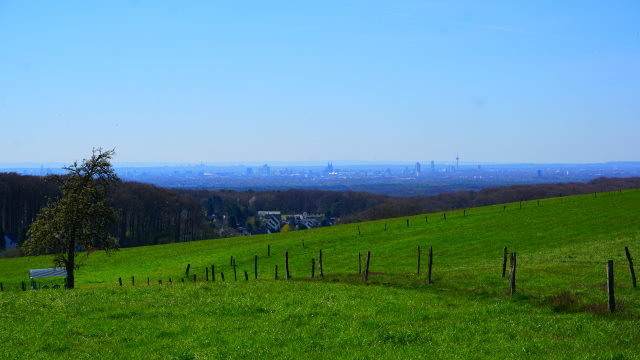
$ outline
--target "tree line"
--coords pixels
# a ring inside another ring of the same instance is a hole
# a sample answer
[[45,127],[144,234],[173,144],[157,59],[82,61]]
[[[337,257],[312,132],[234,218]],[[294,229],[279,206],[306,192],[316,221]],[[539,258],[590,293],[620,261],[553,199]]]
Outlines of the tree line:
[[[109,202],[117,211],[115,224],[111,226],[110,231],[119,241],[121,247],[126,247],[195,240],[212,237],[216,235],[205,222],[202,204],[196,198],[183,195],[173,190],[161,188],[151,185],[132,182],[118,182],[115,187]],[[20,242],[25,239],[29,227],[38,213],[48,202],[59,198],[61,194],[58,184],[40,177],[19,175],[14,173],[0,173],[0,240],[2,240],[5,234],[18,235]],[[4,246],[4,240],[0,242],[0,246]]]
[[[109,199],[110,203],[116,210],[116,220],[110,231],[122,247],[127,247],[206,239],[238,235],[237,227],[255,228],[257,211],[264,210],[276,210],[289,214],[308,212],[336,219],[336,223],[364,221],[495,204],[570,195],[635,188],[640,188],[640,177],[632,178],[600,178],[584,183],[569,183],[522,185],[488,188],[476,191],[461,191],[431,196],[399,197],[359,192],[293,189],[281,191],[186,190],[161,188],[153,185],[133,182],[120,182],[115,186]],[[61,195],[57,183],[45,181],[42,177],[20,175],[13,173],[0,173],[0,241],[4,233],[19,234],[20,240],[24,240],[29,227],[42,207],[51,199],[55,199]]]

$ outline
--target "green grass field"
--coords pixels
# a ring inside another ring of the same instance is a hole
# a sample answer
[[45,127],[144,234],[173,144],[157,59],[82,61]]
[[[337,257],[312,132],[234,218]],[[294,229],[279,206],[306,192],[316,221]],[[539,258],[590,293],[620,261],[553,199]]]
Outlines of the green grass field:
[[[109,256],[98,252],[82,260],[84,265],[77,273],[77,290],[20,291],[20,281],[28,279],[28,269],[51,267],[50,256],[0,259],[0,279],[5,289],[0,294],[0,335],[4,341],[0,353],[2,359],[97,358],[203,359],[218,358],[315,358],[552,359],[638,359],[640,355],[640,291],[633,288],[623,247],[628,246],[634,256],[640,252],[640,190],[550,199],[515,204],[477,208],[448,212],[446,221],[441,213],[277,234],[124,249]],[[503,246],[518,253],[517,295],[508,294],[509,281],[501,276]],[[615,260],[617,312],[610,314],[607,309],[605,261]],[[371,251],[370,279],[366,283],[358,273],[358,252]],[[310,279],[312,260],[320,248],[323,252],[324,278]],[[433,246],[433,284],[426,285],[427,248]],[[284,281],[284,251],[288,251],[292,280]],[[205,267],[216,266],[216,281],[205,282]],[[182,284],[187,263],[199,281],[189,278]],[[422,272],[417,274],[417,246],[422,248]],[[229,257],[236,257],[238,280],[234,279]],[[258,256],[258,281],[254,280],[254,255]],[[277,264],[281,281],[273,280]],[[131,275],[136,277],[136,286],[131,286]],[[221,283],[220,272],[224,272],[226,281]],[[120,276],[125,286],[118,286]]]

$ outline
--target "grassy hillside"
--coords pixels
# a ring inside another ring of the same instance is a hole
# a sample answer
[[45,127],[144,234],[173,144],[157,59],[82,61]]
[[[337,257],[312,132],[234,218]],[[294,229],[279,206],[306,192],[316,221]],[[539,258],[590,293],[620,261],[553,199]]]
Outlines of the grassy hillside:
[[[77,273],[77,290],[20,291],[19,282],[26,279],[30,268],[51,267],[49,256],[0,260],[0,279],[6,290],[0,294],[0,335],[10,343],[0,349],[1,358],[103,357],[108,358],[173,358],[300,357],[395,358],[635,358],[640,348],[636,340],[640,338],[638,290],[632,288],[623,246],[628,246],[634,256],[640,252],[640,190],[542,200],[513,204],[475,208],[464,211],[440,213],[288,233],[125,249],[110,256],[98,252],[84,259],[85,266]],[[518,253],[517,296],[508,296],[508,281],[501,277],[502,247]],[[620,311],[611,315],[606,311],[605,260],[615,260],[617,301]],[[366,284],[358,274],[358,252],[371,251],[371,277]],[[311,261],[322,250],[325,278],[310,280]],[[284,251],[289,252],[292,281],[273,281],[275,264],[284,278]],[[434,246],[433,284],[426,285],[426,249]],[[205,268],[216,265],[216,282],[204,282]],[[181,283],[187,263],[199,281]],[[237,258],[238,281],[234,281],[229,256]],[[422,248],[422,273],[417,275],[417,246]],[[258,281],[253,279],[254,255],[258,256]],[[248,270],[250,280],[245,282],[243,270]],[[136,287],[130,284],[130,276],[136,276]],[[226,282],[220,282],[220,271],[225,273]],[[116,286],[120,276],[126,286]],[[147,276],[153,286],[146,286]]]

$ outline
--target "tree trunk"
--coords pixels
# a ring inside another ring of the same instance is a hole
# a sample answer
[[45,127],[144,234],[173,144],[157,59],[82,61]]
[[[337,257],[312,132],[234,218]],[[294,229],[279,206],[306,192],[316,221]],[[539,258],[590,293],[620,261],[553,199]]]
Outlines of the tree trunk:
[[67,250],[67,260],[65,264],[66,269],[67,273],[66,283],[65,285],[67,289],[73,289],[75,284],[74,274],[75,260],[75,241],[71,241]]

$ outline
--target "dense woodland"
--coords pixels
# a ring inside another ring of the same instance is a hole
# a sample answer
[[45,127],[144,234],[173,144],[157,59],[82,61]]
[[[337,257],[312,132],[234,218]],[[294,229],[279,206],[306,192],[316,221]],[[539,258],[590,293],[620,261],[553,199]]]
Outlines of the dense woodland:
[[[462,191],[431,196],[399,197],[348,191],[299,190],[269,191],[185,190],[160,188],[153,185],[131,182],[120,182],[112,193],[111,204],[118,209],[118,219],[111,232],[119,239],[121,247],[127,247],[239,235],[235,228],[242,226],[251,230],[256,227],[256,213],[260,210],[277,210],[287,214],[307,212],[337,219],[336,223],[343,223],[412,215],[435,211],[442,211],[507,202],[634,188],[640,188],[640,178],[599,178],[586,183],[568,183],[510,186],[484,189],[477,191]],[[24,176],[13,173],[0,173],[0,240],[4,233],[16,234],[23,240],[29,226],[42,206],[59,196],[57,184],[40,177]]]

